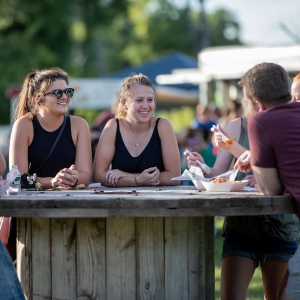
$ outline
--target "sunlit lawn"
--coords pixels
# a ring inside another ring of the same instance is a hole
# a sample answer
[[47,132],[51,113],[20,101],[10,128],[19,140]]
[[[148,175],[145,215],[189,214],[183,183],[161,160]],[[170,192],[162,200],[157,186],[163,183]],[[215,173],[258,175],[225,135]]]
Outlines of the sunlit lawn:
[[[223,239],[221,236],[221,230],[223,223],[223,218],[221,217],[217,217],[215,218],[216,222],[216,226],[218,230],[217,234],[215,238],[215,290],[216,296],[215,294],[215,299],[220,299],[220,287],[221,265],[221,258]],[[260,268],[258,267],[251,282],[248,290],[247,299],[250,300],[262,300],[263,298],[263,287]]]

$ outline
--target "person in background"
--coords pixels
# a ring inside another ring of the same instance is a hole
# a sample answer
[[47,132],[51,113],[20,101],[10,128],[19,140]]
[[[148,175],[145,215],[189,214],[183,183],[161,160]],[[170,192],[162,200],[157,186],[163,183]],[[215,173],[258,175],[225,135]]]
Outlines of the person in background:
[[292,83],[291,90],[292,98],[292,102],[300,102],[300,73],[298,73],[294,78]]
[[[11,258],[1,241],[0,242],[0,299],[12,299],[21,300],[25,299],[20,283],[17,276],[16,271]],[[6,163],[3,156],[0,151],[0,180],[2,180],[2,175],[6,167]]]
[[199,104],[198,104],[196,108],[196,116],[195,120],[193,120],[191,124],[191,128],[196,129],[197,129],[204,132],[204,138],[207,143],[210,143],[212,134],[210,130],[212,126],[212,125],[216,125],[216,122],[214,118],[215,117],[213,113],[210,109],[209,107],[204,107],[203,105]]
[[[231,121],[238,118],[242,118],[244,114],[243,109],[243,105],[238,101],[234,101],[232,100],[229,105],[229,107],[227,112],[224,126],[221,127],[223,127],[225,126]],[[220,122],[218,123],[221,125],[222,125]]]
[[91,138],[92,156],[93,161],[95,159],[94,158],[99,139],[102,132],[106,124],[109,120],[114,118],[115,113],[118,103],[118,95],[116,95],[112,100],[110,109],[105,110],[100,113],[99,114],[95,119],[91,128]]
[[[90,183],[91,171],[91,155],[90,136],[88,124],[84,119],[74,116],[67,116],[69,105],[74,92],[69,86],[69,82],[67,73],[58,67],[50,69],[33,72],[27,75],[24,81],[23,86],[18,98],[15,115],[16,120],[13,126],[10,143],[10,151],[9,155],[10,165],[17,165],[21,174],[28,171],[32,175],[42,164],[42,166],[37,172],[37,181],[43,189],[62,187],[74,187],[78,184],[83,184],[86,186]],[[59,133],[66,117],[66,124],[63,132],[56,146],[48,160],[43,164],[50,151],[55,140]]]
[[91,130],[93,130],[97,131],[101,133],[103,130],[107,122],[111,119],[113,119],[118,105],[118,95],[115,95],[113,99],[112,100],[110,109],[105,110],[100,113],[99,114],[95,119],[93,122],[93,124]]
[[[192,152],[196,152],[200,154],[203,158],[208,166],[213,166],[215,162],[216,158],[217,157],[213,154],[212,150],[205,141],[203,136],[199,130],[190,128],[186,128],[184,133],[182,137],[178,140],[178,145],[181,153],[183,154],[186,148],[187,149]],[[187,162],[186,157],[185,155],[182,155],[181,159],[181,172],[183,172],[186,167]]]
[[122,85],[119,96],[119,103],[116,112],[115,119],[108,121],[101,135],[95,156],[93,177],[95,182],[99,182],[103,185],[108,186],[144,186],[167,185],[178,185],[180,181],[171,181],[172,178],[180,175],[180,160],[178,147],[175,135],[169,120],[157,118],[153,115],[155,108],[155,91],[151,82],[148,77],[142,74],[138,74],[125,78]]
[[[289,259],[293,256],[297,248],[299,233],[299,221],[296,215],[265,215],[260,216],[246,216],[226,217],[224,221],[223,230],[224,241],[223,246],[221,274],[221,299],[246,299],[247,290],[256,268],[260,263],[264,288],[265,300],[277,299],[283,288]],[[254,146],[248,139],[248,120],[255,117],[257,113],[261,108],[258,102],[261,98],[270,100],[270,107],[275,106],[277,101],[283,103],[290,100],[290,87],[286,80],[285,71],[280,67],[273,64],[268,68],[269,64],[263,64],[258,66],[253,70],[262,70],[255,76],[251,77],[251,70],[246,73],[239,83],[243,88],[244,96],[243,100],[244,112],[247,118],[233,120],[227,126],[226,131],[219,127],[225,135],[234,141],[229,147],[222,139],[221,134],[215,133],[216,144],[222,148],[219,153],[210,178],[226,171],[229,166],[232,155],[239,158],[249,148],[253,151]],[[256,138],[257,144],[268,140],[267,135],[263,138],[257,134]],[[241,180],[247,173],[239,172],[236,180]],[[276,127],[269,127],[268,133],[273,130],[277,136]],[[252,174],[251,187],[257,183]],[[259,132],[264,132],[265,128],[261,127]],[[190,164],[195,164],[194,160],[190,159]],[[264,176],[264,180],[268,181],[268,176]],[[258,93],[253,96],[253,89]],[[214,168],[219,165],[219,172]],[[249,89],[251,93],[250,98],[248,93]],[[254,83],[259,82],[256,87]],[[282,126],[283,122],[277,125]],[[201,156],[196,158],[201,160]],[[248,167],[244,170],[249,171]]]

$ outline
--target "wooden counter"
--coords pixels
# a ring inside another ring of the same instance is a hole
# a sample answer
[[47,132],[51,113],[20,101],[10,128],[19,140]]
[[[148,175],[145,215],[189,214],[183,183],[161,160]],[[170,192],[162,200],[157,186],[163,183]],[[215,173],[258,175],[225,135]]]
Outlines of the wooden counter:
[[16,196],[5,196],[0,199],[0,215],[18,217],[17,265],[18,273],[27,299],[70,299],[131,300],[150,299],[173,300],[214,299],[214,216],[275,214],[284,213],[293,213],[292,197],[288,196],[265,196],[258,193],[215,193],[199,192],[193,187],[180,186],[176,187],[130,188],[102,188],[97,190],[33,192],[23,192]]

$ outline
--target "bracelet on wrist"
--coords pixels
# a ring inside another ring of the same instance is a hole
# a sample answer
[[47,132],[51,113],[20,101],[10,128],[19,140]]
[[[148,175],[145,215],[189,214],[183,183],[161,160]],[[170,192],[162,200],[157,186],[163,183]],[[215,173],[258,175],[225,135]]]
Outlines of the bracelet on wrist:
[[137,187],[138,185],[139,187],[138,181],[137,183],[136,177],[133,177]]

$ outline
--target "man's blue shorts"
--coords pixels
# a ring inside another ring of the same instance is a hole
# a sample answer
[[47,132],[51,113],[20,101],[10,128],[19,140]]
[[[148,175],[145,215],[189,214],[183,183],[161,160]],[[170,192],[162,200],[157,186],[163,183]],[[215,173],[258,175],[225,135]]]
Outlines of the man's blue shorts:
[[293,256],[297,249],[298,241],[285,241],[279,240],[269,235],[263,231],[258,234],[246,234],[238,232],[235,230],[226,228],[225,238],[223,244],[222,259],[229,256],[237,256],[251,259],[256,261],[258,266],[260,260],[279,261],[284,261],[288,262],[291,257]]

